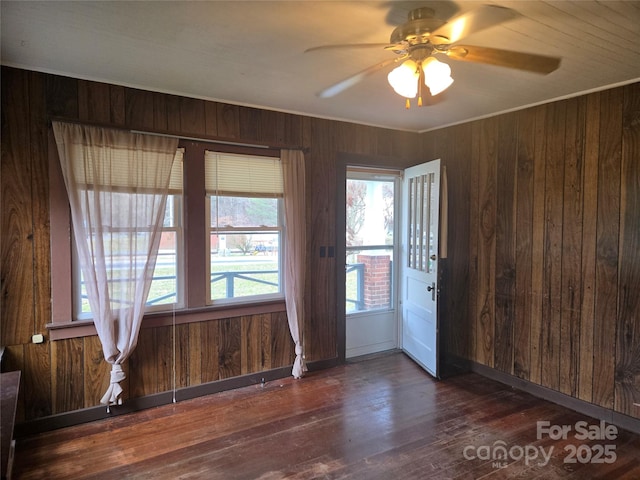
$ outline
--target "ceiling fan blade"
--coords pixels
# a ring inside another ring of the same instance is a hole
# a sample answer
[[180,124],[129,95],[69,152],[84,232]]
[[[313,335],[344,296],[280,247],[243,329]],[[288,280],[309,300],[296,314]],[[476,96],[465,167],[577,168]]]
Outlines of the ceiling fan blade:
[[317,95],[322,98],[330,98],[344,91],[358,83],[368,76],[375,73],[389,65],[403,60],[407,58],[407,56],[401,56],[389,59],[371,66],[337,83],[319,92]]
[[451,58],[456,60],[488,64],[538,73],[543,74],[551,73],[559,67],[561,58],[505,50],[485,47],[457,45],[446,50],[446,54]]
[[521,15],[514,10],[504,7],[493,5],[482,5],[482,6],[456,17],[448,22],[431,33],[430,39],[433,44],[452,43],[457,42],[471,34],[502,23],[517,17]]
[[309,48],[303,52],[306,53],[321,50],[328,50],[350,48],[372,48],[376,47],[381,49],[389,46],[389,43],[355,43],[351,44],[335,44],[318,46]]

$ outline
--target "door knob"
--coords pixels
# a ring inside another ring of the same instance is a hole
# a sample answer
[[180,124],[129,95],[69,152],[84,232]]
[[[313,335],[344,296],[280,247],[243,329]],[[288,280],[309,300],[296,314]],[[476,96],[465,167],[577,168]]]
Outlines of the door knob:
[[433,261],[435,261],[437,258],[438,257],[434,254],[430,256],[430,259]]
[[436,291],[435,282],[432,282],[432,284],[428,286],[427,287],[427,291],[432,293],[432,301],[436,302]]

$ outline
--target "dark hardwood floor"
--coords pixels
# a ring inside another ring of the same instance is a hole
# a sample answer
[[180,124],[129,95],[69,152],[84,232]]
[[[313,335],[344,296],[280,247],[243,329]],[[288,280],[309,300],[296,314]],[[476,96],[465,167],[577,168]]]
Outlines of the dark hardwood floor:
[[[249,387],[24,438],[18,441],[14,470],[15,479],[281,479],[341,478],[358,479],[502,479],[506,478],[535,479],[565,478],[570,479],[640,479],[640,436],[619,429],[614,439],[579,440],[582,425],[591,431],[599,428],[600,422],[472,373],[436,382],[401,353],[391,353],[310,374],[301,380],[285,379],[260,386]],[[572,428],[564,440],[538,434],[537,421],[549,421],[549,427],[567,425]],[[507,452],[504,459],[491,460],[492,453]]]

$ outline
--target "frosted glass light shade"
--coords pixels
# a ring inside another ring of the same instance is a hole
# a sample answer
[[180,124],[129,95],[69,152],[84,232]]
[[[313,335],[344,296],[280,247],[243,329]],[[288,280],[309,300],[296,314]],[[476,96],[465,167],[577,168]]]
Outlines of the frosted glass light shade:
[[422,66],[425,76],[425,83],[429,88],[432,96],[434,96],[440,93],[446,89],[454,82],[450,75],[451,71],[450,67],[446,63],[440,62],[436,59],[431,57],[423,62]]
[[388,81],[396,93],[407,98],[413,98],[417,95],[418,87],[419,73],[417,64],[412,60],[407,60],[388,74]]

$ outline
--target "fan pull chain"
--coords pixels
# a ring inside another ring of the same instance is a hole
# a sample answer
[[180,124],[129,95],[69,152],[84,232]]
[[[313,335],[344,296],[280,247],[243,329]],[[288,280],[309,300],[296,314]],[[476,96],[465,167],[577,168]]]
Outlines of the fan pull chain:
[[418,84],[418,106],[421,107],[423,106],[422,95],[422,91],[425,78],[424,75],[424,70],[422,67],[422,62],[420,62],[418,66],[419,73]]

